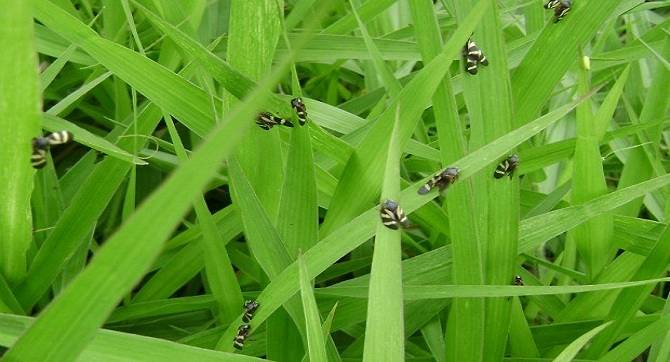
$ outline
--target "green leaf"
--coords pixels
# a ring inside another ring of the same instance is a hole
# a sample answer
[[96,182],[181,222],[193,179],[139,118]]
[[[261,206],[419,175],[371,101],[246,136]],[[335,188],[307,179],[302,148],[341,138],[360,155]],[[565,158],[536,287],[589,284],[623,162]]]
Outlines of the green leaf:
[[584,334],[575,340],[562,351],[552,362],[568,362],[572,361],[577,355],[582,348],[596,335],[611,324],[611,322],[607,322],[595,328]]
[[[213,351],[189,346],[160,339],[108,330],[98,330],[93,340],[82,352],[78,358],[82,360],[93,361],[108,361],[112,359],[152,361],[182,361],[186,360],[199,361],[263,361],[260,359],[242,355]],[[4,314],[0,314],[0,345],[9,347],[34,323],[35,318],[17,316]]]
[[27,268],[27,253],[32,241],[32,228],[30,214],[30,198],[33,187],[33,170],[30,160],[32,152],[31,139],[40,135],[39,122],[41,104],[33,28],[32,5],[27,1],[18,2],[7,0],[3,0],[0,5],[4,9],[0,15],[0,46],[2,50],[0,57],[0,91],[2,98],[0,105],[0,126],[3,130],[0,134],[0,160],[3,170],[0,176],[0,228],[0,272],[9,285],[14,286],[25,276]]
[[137,165],[146,165],[147,162],[129,153],[103,138],[95,135],[85,129],[63,119],[49,114],[44,114],[42,118],[42,127],[53,132],[62,130],[66,130],[72,133],[74,141],[98,151],[124,161],[133,163]]
[[[578,293],[582,293],[595,291],[628,288],[633,292],[634,287],[652,286],[657,283],[670,280],[670,278],[655,278],[657,279],[642,280],[627,282],[586,285],[560,286],[527,286],[521,287],[509,285],[404,285],[404,300],[460,298],[485,298],[521,296],[544,295]],[[367,298],[367,287],[363,286],[355,287],[329,287],[316,289],[315,293],[318,295],[357,298]]]
[[323,335],[318,307],[313,293],[312,282],[309,278],[303,257],[300,254],[297,261],[299,266],[301,296],[305,317],[306,328],[309,356],[309,361],[328,361]]
[[[375,222],[376,226],[376,232],[374,244],[374,251],[370,276],[367,319],[365,333],[365,343],[363,357],[363,361],[400,361],[404,360],[404,339],[403,306],[402,297],[403,293],[401,259],[401,230],[393,230],[385,226],[380,220]],[[396,117],[387,150],[381,203],[391,200],[397,201],[400,193],[400,168],[399,164],[400,154],[399,140],[400,110],[396,108]]]

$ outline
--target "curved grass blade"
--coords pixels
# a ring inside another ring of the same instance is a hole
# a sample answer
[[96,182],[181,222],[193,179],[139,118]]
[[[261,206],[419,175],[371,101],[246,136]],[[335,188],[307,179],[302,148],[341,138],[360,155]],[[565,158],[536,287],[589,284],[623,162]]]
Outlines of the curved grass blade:
[[552,362],[571,362],[577,355],[582,348],[595,336],[611,324],[611,322],[607,322],[595,328],[584,334],[575,340],[562,351]]
[[145,165],[149,163],[129,153],[103,138],[95,135],[87,130],[56,116],[45,113],[42,118],[42,127],[53,132],[62,130],[66,130],[70,132],[74,135],[74,141],[81,144],[123,161],[133,163],[137,165]]

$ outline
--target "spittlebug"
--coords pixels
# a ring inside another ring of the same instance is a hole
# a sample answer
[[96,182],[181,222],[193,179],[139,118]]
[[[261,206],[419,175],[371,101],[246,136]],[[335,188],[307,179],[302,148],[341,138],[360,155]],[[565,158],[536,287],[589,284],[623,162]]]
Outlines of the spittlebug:
[[513,283],[514,285],[519,286],[523,286],[524,284],[523,278],[519,275],[516,275],[514,278]]
[[418,190],[418,194],[424,195],[431,191],[434,187],[438,187],[440,191],[444,190],[446,188],[457,180],[460,172],[459,168],[453,167],[449,167],[431,178],[427,183]]
[[298,97],[291,100],[291,105],[295,112],[296,112],[299,122],[300,125],[302,126],[306,123],[307,119],[307,115],[306,106],[302,99]]
[[268,112],[262,112],[258,114],[256,120],[256,124],[261,128],[265,130],[269,130],[276,125],[279,125],[289,127],[293,127],[293,124],[288,120],[275,116]]
[[385,200],[382,204],[380,210],[380,215],[382,223],[387,227],[391,229],[396,230],[400,228],[400,227],[407,228],[411,227],[407,217],[403,210],[396,201],[392,200]]
[[245,323],[247,323],[251,321],[255,312],[260,305],[257,301],[253,300],[248,300],[244,302],[244,313],[242,319]]
[[463,55],[465,62],[465,70],[469,73],[473,75],[477,74],[478,70],[478,67],[480,64],[486,66],[489,64],[486,57],[481,50],[473,40],[468,39],[463,49]]
[[494,172],[494,178],[499,179],[505,176],[509,176],[511,178],[513,174],[519,163],[519,159],[518,155],[514,154],[506,158],[506,159],[499,163]]
[[239,350],[243,349],[244,345],[244,343],[250,332],[251,327],[247,324],[242,324],[238,329],[237,333],[234,339],[233,344],[234,348],[238,349]]

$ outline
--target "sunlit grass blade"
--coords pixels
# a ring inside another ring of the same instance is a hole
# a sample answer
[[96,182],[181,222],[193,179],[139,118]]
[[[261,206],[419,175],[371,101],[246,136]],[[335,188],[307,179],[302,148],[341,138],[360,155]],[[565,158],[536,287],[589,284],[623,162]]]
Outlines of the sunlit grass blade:
[[[374,244],[374,251],[370,275],[370,281],[363,361],[375,361],[381,359],[387,361],[403,361],[405,356],[404,347],[404,332],[402,296],[403,292],[401,262],[401,233],[404,226],[399,220],[395,230],[390,229],[379,220],[376,224],[376,234]],[[400,168],[399,161],[401,154],[398,135],[400,120],[400,111],[396,108],[396,117],[386,153],[386,158],[384,176],[380,205],[385,205],[387,199],[397,202],[400,191]],[[398,204],[399,211],[403,204]]]
[[614,362],[632,360],[643,352],[647,347],[670,329],[670,315],[665,315],[665,316],[643,329],[638,331],[627,339],[618,345],[597,361],[604,362]]
[[[64,130],[71,132],[74,136],[74,141],[81,144],[121,160],[139,165],[146,165],[147,162],[139,158],[120,148],[116,145],[100,137],[93,134],[87,130],[63,119],[49,114],[44,114],[42,118],[42,127],[47,130],[53,132]],[[129,135],[129,137],[138,137],[141,135]]]
[[305,315],[306,328],[309,356],[309,361],[328,361],[322,328],[317,304],[313,293],[312,282],[309,278],[303,258],[300,254],[297,261],[299,266],[301,298]]
[[[598,132],[599,126],[592,110],[593,106],[591,99],[587,99],[577,107],[577,137],[573,162],[573,170],[571,199],[573,204],[579,204],[596,197],[607,193],[607,186],[600,153]],[[569,233],[568,238],[571,238],[566,249],[572,248],[576,243],[576,249],[585,264],[589,277],[593,277],[599,273],[611,258],[613,250],[609,244],[612,227],[612,219],[605,215],[589,221],[579,226]],[[589,91],[591,84],[591,73],[582,66],[578,71],[578,95],[585,95]],[[573,267],[574,261],[567,261],[565,265],[569,268]],[[569,250],[565,253],[575,253]]]
[[25,276],[27,268],[27,253],[32,241],[32,228],[30,216],[30,196],[32,191],[34,170],[31,165],[32,138],[40,135],[39,127],[40,109],[41,104],[32,15],[32,5],[28,2],[18,2],[7,0],[0,3],[4,10],[0,16],[0,45],[3,50],[0,56],[0,92],[3,98],[0,104],[0,145],[0,161],[3,170],[0,174],[0,233],[0,272],[8,283],[13,286]]
[[576,339],[569,345],[555,358],[554,358],[553,362],[568,362],[572,361],[577,355],[582,348],[596,335],[611,324],[611,322],[607,322],[593,329]]

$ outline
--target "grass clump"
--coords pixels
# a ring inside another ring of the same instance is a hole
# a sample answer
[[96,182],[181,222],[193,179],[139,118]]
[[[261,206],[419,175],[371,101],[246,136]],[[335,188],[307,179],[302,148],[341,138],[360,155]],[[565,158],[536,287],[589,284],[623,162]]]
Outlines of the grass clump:
[[[507,0],[374,0],[345,2],[302,0],[233,1],[55,0],[3,2],[0,17],[0,123],[0,162],[0,352],[7,361],[87,360],[460,361],[670,361],[667,272],[670,260],[667,125],[670,102],[670,25],[666,1],[548,1]],[[46,168],[31,168],[32,138],[54,131],[70,131],[75,141],[45,151]],[[467,69],[462,48],[469,38],[483,54],[464,55],[479,60]],[[513,154],[521,161],[508,177],[493,176]],[[380,205],[395,207],[382,224]],[[306,122],[297,103],[298,96],[305,102]],[[449,180],[434,177],[450,166]],[[258,303],[245,312],[245,300]],[[263,111],[265,129],[256,120]]]

